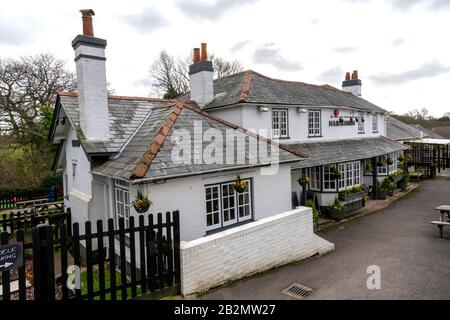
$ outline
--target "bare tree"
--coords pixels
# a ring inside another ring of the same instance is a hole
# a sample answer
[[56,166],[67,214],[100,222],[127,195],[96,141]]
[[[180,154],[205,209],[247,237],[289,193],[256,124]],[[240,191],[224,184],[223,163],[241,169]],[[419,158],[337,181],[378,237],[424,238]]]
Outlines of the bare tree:
[[[188,73],[189,67],[192,63],[192,55],[189,55],[183,58],[175,58],[164,51],[161,51],[157,59],[153,63],[150,70],[150,75],[153,81],[156,95],[166,98],[175,98],[188,91],[189,91],[189,77]],[[229,61],[211,54],[210,58],[214,67],[214,79],[221,78],[243,71],[243,65],[238,61]]]
[[420,109],[422,110],[415,109],[411,111],[408,111],[406,115],[411,118],[415,119],[416,120],[429,120],[432,118],[429,114],[429,111],[425,108]]
[[44,134],[38,130],[38,124],[39,120],[42,115],[42,108],[53,105],[57,93],[62,90],[73,91],[76,87],[76,81],[73,74],[65,70],[65,63],[50,54],[39,54],[41,55],[23,57],[18,59],[6,59],[0,58],[0,133],[14,136],[17,141],[24,142],[33,136],[41,136]]

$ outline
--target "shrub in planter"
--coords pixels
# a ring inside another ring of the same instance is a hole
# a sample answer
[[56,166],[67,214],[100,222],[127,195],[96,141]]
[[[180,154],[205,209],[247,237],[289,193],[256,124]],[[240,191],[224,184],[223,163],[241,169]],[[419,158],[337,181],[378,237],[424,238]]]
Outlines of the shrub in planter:
[[338,197],[336,197],[332,205],[328,208],[328,212],[331,219],[338,221],[342,220],[345,216],[345,207],[341,202]]
[[401,190],[406,190],[407,188],[408,183],[410,176],[409,178],[409,174],[405,173],[402,176],[401,181],[400,179],[397,183],[398,188],[403,189]]
[[[393,178],[391,177],[386,177],[382,182],[379,187],[379,199],[383,199],[381,198],[383,194],[387,194],[391,196],[393,195],[395,184],[394,186]],[[385,195],[384,198],[385,200]]]

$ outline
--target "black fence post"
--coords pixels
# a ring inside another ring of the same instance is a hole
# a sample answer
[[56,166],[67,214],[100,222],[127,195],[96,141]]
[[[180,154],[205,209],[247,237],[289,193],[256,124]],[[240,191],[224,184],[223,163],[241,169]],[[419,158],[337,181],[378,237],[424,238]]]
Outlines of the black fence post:
[[377,157],[373,157],[372,160],[372,168],[373,180],[373,184],[372,195],[373,199],[378,199],[378,170],[377,161]]
[[38,225],[33,231],[33,262],[34,284],[34,290],[35,300],[40,301],[50,301],[55,300],[55,283],[53,247],[52,227],[48,225]]
[[173,219],[174,227],[173,231],[174,235],[174,256],[175,274],[175,278],[176,284],[180,284],[181,272],[180,267],[181,269],[180,248],[180,228],[179,211],[177,210],[173,212]]

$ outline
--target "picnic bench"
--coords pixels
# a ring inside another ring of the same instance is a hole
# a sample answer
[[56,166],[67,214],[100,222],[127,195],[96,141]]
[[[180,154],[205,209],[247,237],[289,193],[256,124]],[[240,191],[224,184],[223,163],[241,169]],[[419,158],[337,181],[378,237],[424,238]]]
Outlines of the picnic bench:
[[[440,237],[443,238],[443,230],[444,226],[450,226],[450,205],[442,205],[440,206],[435,208],[434,210],[436,210],[440,212],[441,216],[439,221],[431,221],[430,223],[437,226],[439,229],[440,233]],[[447,215],[447,221],[445,221],[445,215]]]
[[56,207],[58,209],[63,209],[64,205],[64,201],[54,201],[52,202],[48,202],[36,204],[34,206],[35,212],[41,212],[48,208],[52,206]]
[[48,201],[48,200],[47,196],[46,198],[32,199],[34,200],[18,201],[16,202],[16,206],[18,209],[30,207],[34,207],[37,204],[43,203]]
[[417,179],[415,180],[419,181],[421,177],[422,177],[422,179],[425,174],[426,173],[422,170],[418,170],[413,166],[411,166],[408,170],[409,175],[411,179]]

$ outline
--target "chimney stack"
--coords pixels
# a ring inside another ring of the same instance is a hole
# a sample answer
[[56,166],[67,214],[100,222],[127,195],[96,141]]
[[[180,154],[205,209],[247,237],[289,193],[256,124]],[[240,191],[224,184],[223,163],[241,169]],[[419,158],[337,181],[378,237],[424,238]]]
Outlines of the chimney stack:
[[207,43],[201,43],[201,53],[199,48],[194,48],[194,53],[193,64],[189,67],[190,85],[190,94],[191,100],[193,100],[202,108],[206,105],[213,100],[214,96],[213,87],[213,69],[212,62],[208,60],[207,47]]
[[345,76],[345,80],[343,81],[342,86],[343,91],[352,93],[353,94],[360,97],[361,95],[361,91],[362,83],[358,76],[358,70],[354,70],[351,75],[351,80],[350,77],[350,72],[347,72]]
[[80,122],[80,126],[84,136],[88,141],[97,142],[105,141],[110,139],[107,88],[105,60],[106,62],[105,49],[107,44],[106,40],[94,37],[92,22],[92,17],[96,13],[91,9],[79,10],[82,14],[83,28],[83,35],[77,35],[72,42],[72,46],[75,52],[75,57],[78,93],[78,99]]

